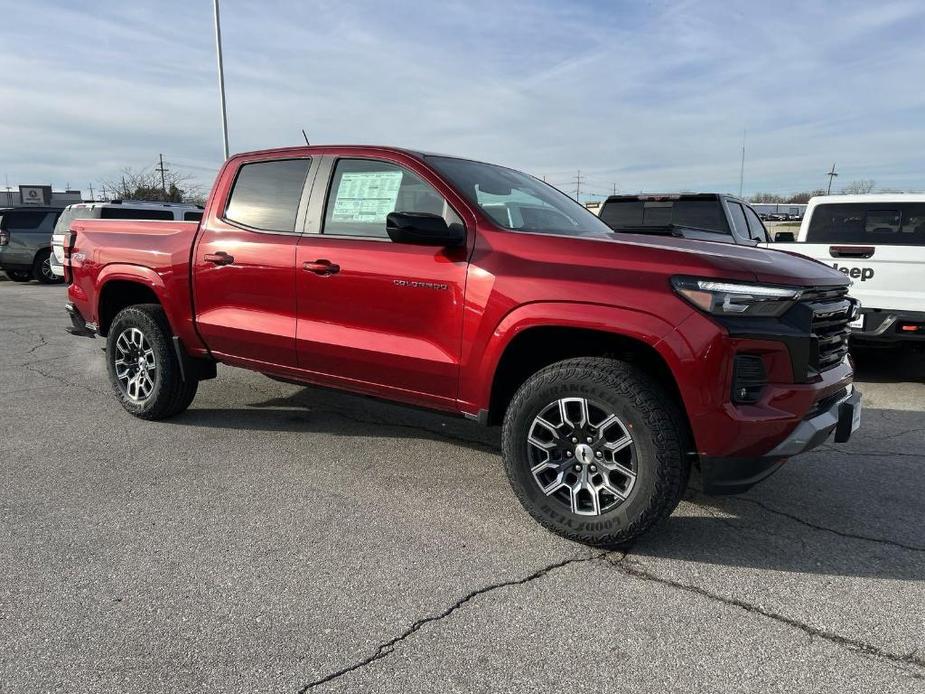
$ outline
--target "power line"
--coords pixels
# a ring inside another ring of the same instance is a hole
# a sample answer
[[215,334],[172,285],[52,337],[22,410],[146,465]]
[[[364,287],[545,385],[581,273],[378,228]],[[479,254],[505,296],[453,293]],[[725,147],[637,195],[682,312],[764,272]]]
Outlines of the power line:
[[831,194],[831,188],[833,179],[839,175],[836,172],[836,164],[833,162],[832,169],[826,174],[829,178],[827,191],[827,195]]
[[580,168],[579,170],[578,168],[576,177],[572,181],[575,185],[575,197],[576,201],[580,202],[580,195],[581,185],[584,181],[586,177],[582,177]]
[[165,175],[169,170],[164,167],[163,156],[162,154],[159,154],[159,166],[155,167],[155,171],[159,171],[161,176],[162,184],[162,191],[166,197],[167,192],[166,189]]

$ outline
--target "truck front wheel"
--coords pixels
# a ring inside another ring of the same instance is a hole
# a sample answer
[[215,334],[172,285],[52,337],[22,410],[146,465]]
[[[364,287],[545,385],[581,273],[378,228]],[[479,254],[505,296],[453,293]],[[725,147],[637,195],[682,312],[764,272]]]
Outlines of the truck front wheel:
[[545,527],[571,540],[602,547],[616,547],[632,541],[675,510],[686,486],[690,468],[685,452],[685,432],[676,403],[656,381],[631,364],[608,358],[577,358],[558,362],[537,372],[520,387],[507,410],[503,428],[503,452],[505,468],[514,491],[524,508]]
[[117,314],[110,327],[107,337],[106,359],[111,384],[123,408],[136,417],[151,420],[165,419],[184,411],[191,403],[199,386],[196,379],[183,380],[179,363],[171,343],[169,326],[162,307],[156,304],[141,304],[127,307]]

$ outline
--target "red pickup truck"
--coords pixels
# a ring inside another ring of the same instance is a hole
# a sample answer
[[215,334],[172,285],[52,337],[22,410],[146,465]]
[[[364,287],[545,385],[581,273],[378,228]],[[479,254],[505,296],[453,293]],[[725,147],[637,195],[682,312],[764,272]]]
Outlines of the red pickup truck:
[[504,466],[518,499],[541,524],[569,538],[600,546],[624,544],[670,514],[685,489],[692,464],[701,467],[705,491],[730,493],[746,489],[778,468],[786,459],[818,445],[834,433],[836,442],[846,440],[859,423],[860,401],[847,352],[848,323],[858,313],[844,274],[820,263],[783,252],[664,237],[616,234],[578,203],[533,177],[508,168],[459,158],[382,147],[324,146],[278,149],[237,155],[225,162],[200,222],[104,220],[75,220],[62,241],[73,334],[104,336],[111,386],[126,411],[141,418],[162,419],[188,408],[202,379],[215,377],[217,362],[257,371],[278,379],[332,387],[463,415],[486,424],[502,423]]

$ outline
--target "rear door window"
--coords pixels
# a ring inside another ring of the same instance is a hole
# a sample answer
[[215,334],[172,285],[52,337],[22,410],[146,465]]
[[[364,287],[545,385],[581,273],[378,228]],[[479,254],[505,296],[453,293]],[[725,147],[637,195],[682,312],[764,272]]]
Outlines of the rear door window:
[[184,221],[200,221],[203,216],[203,211],[189,211],[184,213],[183,218]]
[[259,230],[282,232],[293,232],[300,202],[311,159],[289,159],[249,163],[241,166],[225,210],[225,219]]
[[765,228],[757,214],[749,206],[744,206],[744,209],[749,229],[749,234],[751,238],[759,242],[767,242],[768,240],[767,234]]
[[827,244],[848,243],[879,245],[925,245],[925,203],[842,203],[817,205],[812,212],[806,238],[806,242]]
[[734,233],[738,237],[746,240],[750,238],[746,217],[741,204],[733,202],[727,202]]
[[36,232],[46,230],[50,232],[52,230],[56,216],[55,212],[27,210],[19,209],[6,212],[3,217],[3,221],[4,229],[11,232]]

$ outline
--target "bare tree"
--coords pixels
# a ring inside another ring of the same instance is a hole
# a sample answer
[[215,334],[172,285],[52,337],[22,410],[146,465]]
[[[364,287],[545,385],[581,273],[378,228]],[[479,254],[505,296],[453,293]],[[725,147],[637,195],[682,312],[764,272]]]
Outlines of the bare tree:
[[868,194],[874,191],[875,185],[875,181],[872,179],[863,179],[852,181],[842,188],[842,194]]
[[112,199],[140,200],[170,202],[182,202],[194,204],[202,204],[205,198],[202,188],[191,175],[170,169],[162,173],[153,166],[146,169],[134,169],[128,166],[121,171],[120,178],[104,180],[101,184],[103,195]]
[[806,204],[811,197],[815,197],[825,195],[826,192],[823,188],[810,191],[804,191],[792,194],[786,202],[796,204]]
[[787,202],[787,197],[771,193],[756,193],[749,198],[750,203],[783,203]]

